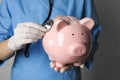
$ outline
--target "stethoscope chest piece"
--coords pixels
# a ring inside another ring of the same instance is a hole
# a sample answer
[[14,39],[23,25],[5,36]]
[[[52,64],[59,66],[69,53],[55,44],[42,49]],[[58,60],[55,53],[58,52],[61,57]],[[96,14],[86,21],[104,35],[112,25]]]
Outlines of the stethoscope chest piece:
[[54,22],[54,21],[50,19],[51,20],[46,21],[44,25],[43,25],[47,30],[48,32],[50,30]]

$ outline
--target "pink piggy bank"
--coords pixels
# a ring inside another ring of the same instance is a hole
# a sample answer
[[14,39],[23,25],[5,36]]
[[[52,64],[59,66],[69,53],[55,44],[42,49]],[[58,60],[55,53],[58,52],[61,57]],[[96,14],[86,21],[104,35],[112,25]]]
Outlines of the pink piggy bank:
[[49,31],[45,33],[45,34],[42,41],[43,45],[44,48],[46,52],[51,59],[52,61],[56,61],[56,66],[58,67],[62,67],[68,64],[73,64],[80,65],[82,57],[83,58],[87,58],[87,57],[89,54],[90,53],[92,44],[91,39],[91,29],[92,29],[94,25],[94,21],[90,18],[84,18],[80,20],[77,19],[77,18],[69,16],[60,16],[53,19],[54,22]]

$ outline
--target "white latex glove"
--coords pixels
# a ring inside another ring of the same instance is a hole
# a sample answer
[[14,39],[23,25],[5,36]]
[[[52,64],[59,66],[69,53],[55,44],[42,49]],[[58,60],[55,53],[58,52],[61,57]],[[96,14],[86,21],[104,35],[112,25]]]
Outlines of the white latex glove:
[[38,41],[38,39],[41,39],[44,34],[47,30],[45,27],[44,29],[44,27],[32,22],[28,22],[24,23],[19,23],[15,29],[14,31],[14,35],[9,39],[8,46],[11,50],[15,51],[20,49],[24,47],[26,44],[31,43]]

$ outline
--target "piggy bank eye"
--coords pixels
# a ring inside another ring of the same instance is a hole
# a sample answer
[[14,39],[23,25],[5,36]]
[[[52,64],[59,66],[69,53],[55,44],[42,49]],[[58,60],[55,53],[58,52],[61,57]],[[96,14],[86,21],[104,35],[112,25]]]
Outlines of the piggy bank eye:
[[74,34],[73,32],[72,36],[76,35]]
[[81,33],[81,35],[84,35],[84,33]]

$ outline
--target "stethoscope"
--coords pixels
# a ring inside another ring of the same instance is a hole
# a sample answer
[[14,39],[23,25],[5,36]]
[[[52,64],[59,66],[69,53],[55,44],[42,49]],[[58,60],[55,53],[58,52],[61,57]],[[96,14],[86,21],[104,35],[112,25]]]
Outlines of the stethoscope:
[[[49,12],[47,17],[44,21],[42,25],[43,27],[44,25],[47,29],[48,24],[50,27],[53,23],[53,21],[49,19],[52,11],[53,0],[49,0]],[[29,52],[29,48],[31,44],[32,43],[28,44],[27,43],[24,54],[25,57],[29,57],[30,56]]]

